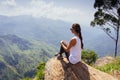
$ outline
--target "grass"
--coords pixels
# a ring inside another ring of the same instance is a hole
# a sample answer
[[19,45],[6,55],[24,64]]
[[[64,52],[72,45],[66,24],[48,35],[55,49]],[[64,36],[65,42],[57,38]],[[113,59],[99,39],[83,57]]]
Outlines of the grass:
[[118,58],[117,58],[111,63],[107,64],[103,66],[99,66],[96,68],[104,72],[111,73],[113,73],[111,72],[118,70],[116,71],[120,71],[120,57]]

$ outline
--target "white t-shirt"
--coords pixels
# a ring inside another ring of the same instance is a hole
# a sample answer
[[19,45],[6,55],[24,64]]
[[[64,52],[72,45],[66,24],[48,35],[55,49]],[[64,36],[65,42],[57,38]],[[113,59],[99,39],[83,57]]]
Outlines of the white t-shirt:
[[71,39],[76,39],[76,42],[75,46],[74,46],[70,49],[70,53],[69,60],[72,64],[75,64],[79,62],[80,60],[81,62],[81,42],[79,38],[80,37],[75,36]]

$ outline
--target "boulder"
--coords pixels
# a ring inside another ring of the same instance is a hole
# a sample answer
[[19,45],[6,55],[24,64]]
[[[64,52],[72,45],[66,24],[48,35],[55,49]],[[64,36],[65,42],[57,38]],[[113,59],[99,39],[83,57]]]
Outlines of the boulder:
[[108,74],[98,70],[90,66],[83,62],[78,62],[80,63],[74,64],[75,65],[69,63],[66,58],[60,59],[57,58],[57,57],[53,57],[55,58],[51,58],[46,64],[45,69],[45,80],[119,80],[117,79],[111,75]]

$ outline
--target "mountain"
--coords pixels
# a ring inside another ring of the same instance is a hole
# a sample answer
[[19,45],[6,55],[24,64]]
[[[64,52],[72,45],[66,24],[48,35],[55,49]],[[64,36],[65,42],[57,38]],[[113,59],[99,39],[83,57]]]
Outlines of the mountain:
[[36,66],[41,62],[46,62],[49,58],[53,56],[53,54],[49,54],[53,52],[54,53],[56,52],[55,47],[54,47],[43,42],[35,41],[34,40],[30,41],[27,40],[18,36],[9,34],[7,35],[0,36],[0,75],[1,73],[0,78],[0,80],[20,80],[21,78],[28,77],[33,77],[36,71]]
[[[12,17],[8,17],[4,16],[0,22],[0,33],[3,34],[14,34],[19,35],[32,39],[39,40],[50,43],[54,44],[59,41],[63,38],[63,39],[65,38],[69,38],[65,36],[68,35],[68,36],[70,35],[68,30],[67,32],[66,30],[71,27],[68,26],[72,26],[68,23],[66,23],[62,21],[57,20],[59,21],[57,21],[44,18],[34,18],[30,16],[22,16]],[[65,35],[62,34],[66,33],[65,34]]]
[[[44,42],[52,45],[58,48],[59,48],[59,43],[61,40],[65,40],[69,41],[72,36],[73,36],[69,30],[72,25],[72,23],[70,23],[58,20],[52,20],[45,18],[34,18],[31,16],[13,16],[15,17],[0,16],[0,34],[13,34],[21,36],[27,39],[31,39],[39,41],[43,41]],[[95,28],[89,27],[89,25],[81,25],[83,38],[84,42],[84,48],[86,49],[90,49],[95,51],[99,56],[100,57],[107,55],[114,55],[114,44],[115,44],[113,40],[106,35],[102,30]],[[120,49],[118,48],[118,54],[119,56],[120,54]],[[119,40],[119,45],[117,46],[120,47],[120,38]]]

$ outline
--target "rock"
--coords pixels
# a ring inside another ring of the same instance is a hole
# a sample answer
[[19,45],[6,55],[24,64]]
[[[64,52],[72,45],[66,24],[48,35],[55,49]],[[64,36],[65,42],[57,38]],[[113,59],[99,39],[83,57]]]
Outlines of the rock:
[[74,64],[75,65],[69,63],[66,58],[60,59],[62,60],[57,59],[57,57],[53,57],[55,58],[51,58],[46,64],[45,69],[45,80],[119,80],[110,75],[106,73],[100,71],[88,65],[83,62],[78,62],[80,63]]
[[116,59],[110,56],[106,56],[101,58],[100,58],[96,61],[94,65],[95,67],[100,66],[104,66],[104,65],[112,62]]
[[119,79],[117,80],[120,80],[120,71],[116,71],[116,70],[112,72],[112,75],[117,78]]

